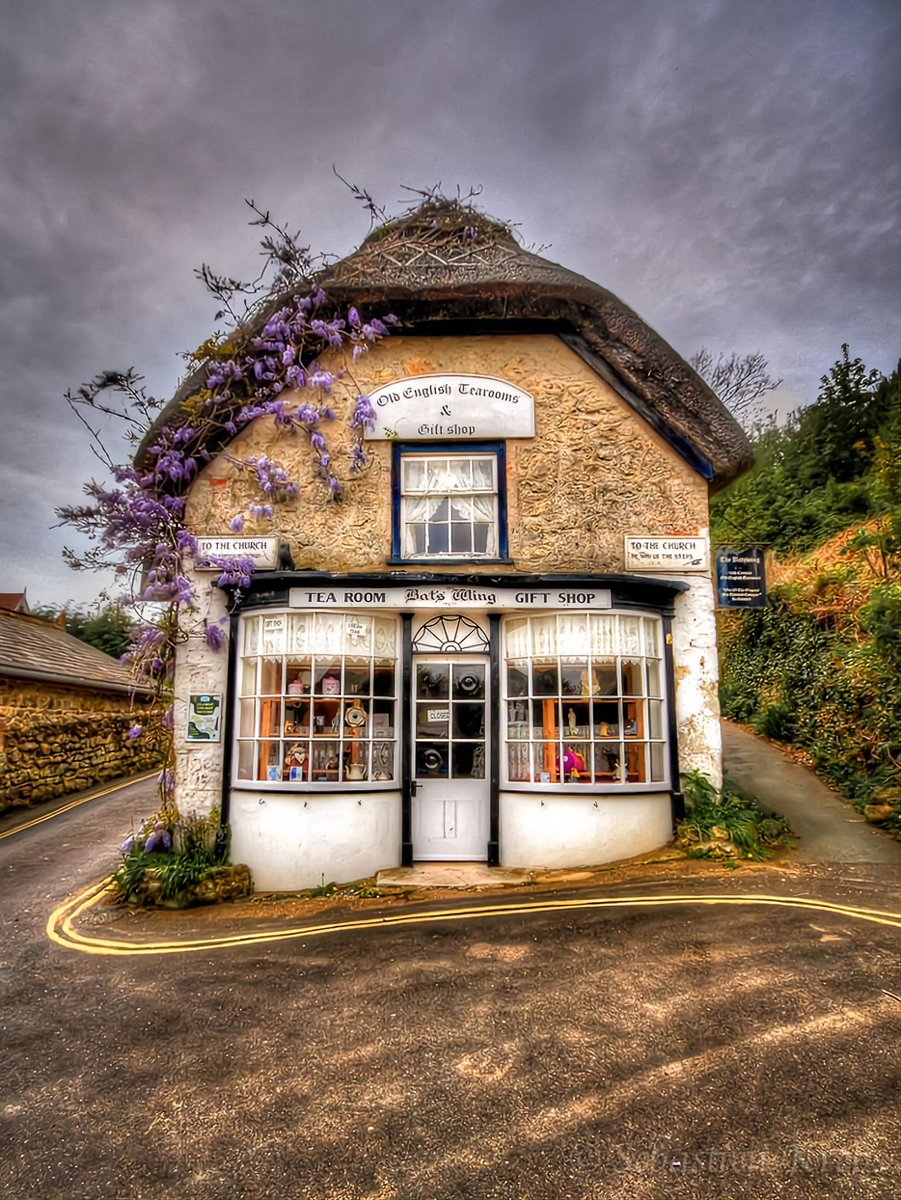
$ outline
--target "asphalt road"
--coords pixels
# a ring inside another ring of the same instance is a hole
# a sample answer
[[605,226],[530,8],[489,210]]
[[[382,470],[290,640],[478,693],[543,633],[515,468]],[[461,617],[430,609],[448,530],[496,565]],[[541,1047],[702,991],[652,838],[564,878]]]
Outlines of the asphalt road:
[[[43,928],[52,906],[110,866],[130,819],[153,809],[152,789],[144,785],[86,805],[7,839],[0,822],[2,1041],[0,1080],[0,1194],[5,1198],[327,1198],[331,1200],[560,1200],[617,1197],[823,1197],[860,1200],[897,1196],[899,1063],[899,930],[843,914],[749,907],[634,908],[517,915],[339,933],[320,938],[164,957],[94,958],[50,943]],[[805,875],[774,872],[753,886],[806,891],[896,909],[897,874],[879,866]],[[714,886],[746,889],[739,872]]]

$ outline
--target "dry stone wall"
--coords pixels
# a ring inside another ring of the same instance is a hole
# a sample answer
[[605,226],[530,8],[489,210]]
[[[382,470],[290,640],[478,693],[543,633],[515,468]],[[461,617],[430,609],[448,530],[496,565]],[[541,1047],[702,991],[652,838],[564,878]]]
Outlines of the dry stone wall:
[[150,726],[136,742],[127,741],[127,732],[136,722],[144,724],[141,705],[134,704],[127,696],[0,678],[0,811],[27,805],[85,789],[102,782],[149,769],[161,761],[161,731]]

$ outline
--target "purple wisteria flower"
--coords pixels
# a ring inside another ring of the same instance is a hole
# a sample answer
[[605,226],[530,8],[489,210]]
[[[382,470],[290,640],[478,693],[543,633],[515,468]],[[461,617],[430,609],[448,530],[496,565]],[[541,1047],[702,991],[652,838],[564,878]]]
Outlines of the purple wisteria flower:
[[[203,367],[205,385],[185,408],[185,421],[176,428],[168,424],[144,452],[139,465],[112,468],[113,487],[92,482],[85,488],[90,506],[75,510],[71,520],[97,544],[91,553],[98,563],[112,559],[116,573],[139,577],[138,599],[152,603],[159,614],[159,624],[141,624],[132,630],[132,645],[123,659],[146,684],[162,691],[174,674],[175,646],[185,634],[202,628],[207,647],[218,652],[227,642],[227,620],[200,621],[197,588],[208,586],[204,580],[195,583],[190,563],[216,569],[215,585],[229,589],[233,598],[251,583],[256,565],[247,557],[210,557],[201,565],[197,537],[185,528],[185,493],[204,467],[220,454],[224,443],[258,418],[271,417],[276,433],[306,436],[317,475],[331,498],[338,499],[343,489],[323,425],[337,416],[328,399],[343,373],[322,366],[324,349],[346,347],[356,358],[400,323],[394,314],[375,316],[351,304],[343,315],[318,284],[270,314],[254,337],[238,328]],[[230,459],[253,483],[258,495],[228,520],[229,532],[241,534],[247,518],[271,520],[275,504],[296,501],[301,487],[281,462],[259,453],[245,460]],[[353,439],[350,470],[357,473],[368,464],[362,438],[376,418],[368,396],[358,396],[349,421]],[[174,795],[174,779],[167,769],[159,778],[166,799]],[[125,736],[130,744],[147,732],[137,720]],[[161,720],[166,729],[174,727],[171,704]]]
[[221,624],[219,622],[205,625],[205,638],[207,646],[214,652],[219,652],[225,644],[227,639],[225,633],[221,627]]
[[172,837],[170,832],[166,828],[164,822],[158,820],[154,826],[153,830],[147,839],[144,848],[146,853],[163,852],[171,850],[172,846]]

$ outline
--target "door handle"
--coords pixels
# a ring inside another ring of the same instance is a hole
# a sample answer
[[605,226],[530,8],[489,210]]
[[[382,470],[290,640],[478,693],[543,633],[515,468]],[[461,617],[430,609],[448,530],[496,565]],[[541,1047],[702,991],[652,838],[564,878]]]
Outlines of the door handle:
[[418,789],[418,781],[414,780],[410,780],[410,793],[411,797],[416,796]]

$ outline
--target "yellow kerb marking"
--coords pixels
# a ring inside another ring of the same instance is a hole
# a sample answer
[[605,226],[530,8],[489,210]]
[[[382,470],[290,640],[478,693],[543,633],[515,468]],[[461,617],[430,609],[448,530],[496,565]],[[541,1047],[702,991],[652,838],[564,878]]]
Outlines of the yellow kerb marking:
[[85,935],[75,928],[78,918],[100,901],[111,885],[108,879],[85,889],[68,899],[50,915],[47,924],[47,936],[58,945],[93,955],[120,957],[191,953],[314,937],[357,930],[481,919],[491,917],[622,907],[749,905],[791,908],[843,916],[901,929],[901,914],[798,897],[783,897],[764,895],[681,895],[609,897],[541,900],[493,904],[401,914],[206,938],[140,943],[130,943]]
[[155,770],[139,776],[133,777],[126,781],[100,791],[94,792],[69,803],[57,809],[0,834],[0,840],[11,837],[32,827],[61,815],[90,801],[97,799],[134,784],[140,783],[157,776],[159,772]]

